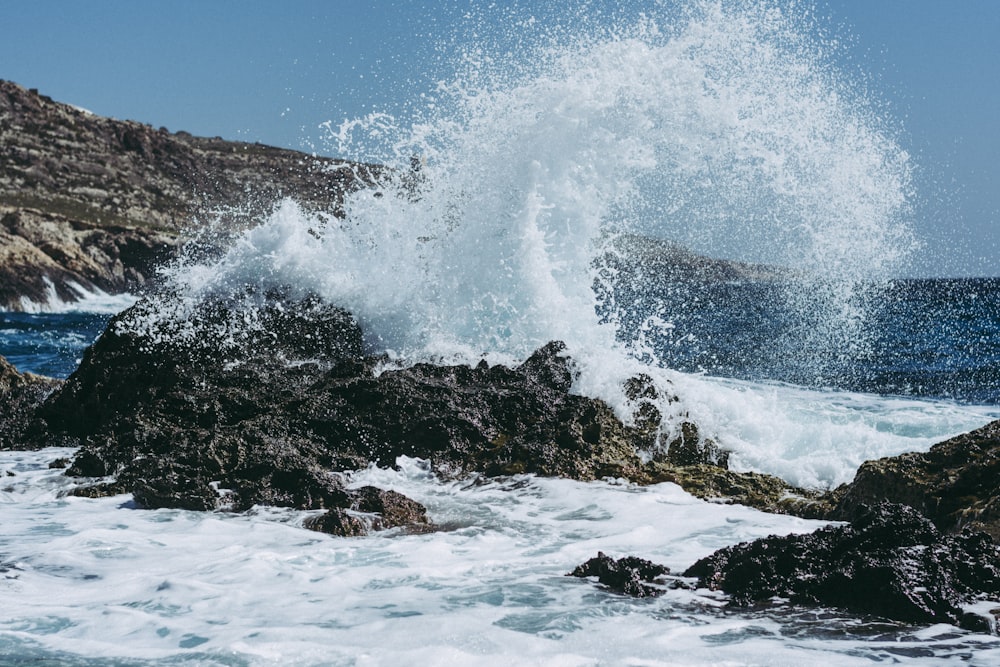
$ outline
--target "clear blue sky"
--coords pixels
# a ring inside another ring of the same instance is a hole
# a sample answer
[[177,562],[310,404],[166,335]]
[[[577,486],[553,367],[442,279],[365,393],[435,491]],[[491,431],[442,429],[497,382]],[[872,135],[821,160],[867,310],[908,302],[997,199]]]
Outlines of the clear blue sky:
[[[429,86],[437,72],[441,52],[432,48],[460,28],[469,0],[406,2],[399,0],[290,0],[281,3],[250,0],[95,1],[0,0],[0,76],[100,114],[205,135],[322,151],[320,124],[405,104]],[[920,207],[916,229],[927,242],[922,273],[938,275],[1000,275],[1000,0],[815,0],[816,13],[835,30],[849,37],[844,68],[871,73],[871,85],[905,127],[903,139],[919,166]],[[552,11],[553,2],[537,2],[540,12]],[[593,0],[594,7],[619,4]]]

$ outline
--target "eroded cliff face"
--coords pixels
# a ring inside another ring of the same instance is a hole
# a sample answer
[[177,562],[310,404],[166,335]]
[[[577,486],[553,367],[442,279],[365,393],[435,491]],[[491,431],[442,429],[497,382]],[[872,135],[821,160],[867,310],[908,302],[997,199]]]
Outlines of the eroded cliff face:
[[154,263],[172,251],[181,232],[202,221],[220,217],[228,224],[242,226],[262,219],[284,196],[296,199],[305,209],[338,215],[345,192],[372,181],[378,167],[312,156],[273,147],[174,133],[135,122],[103,118],[6,81],[0,81],[0,308],[19,309],[56,298],[66,301],[79,297],[79,287],[113,293],[138,290],[149,280]]

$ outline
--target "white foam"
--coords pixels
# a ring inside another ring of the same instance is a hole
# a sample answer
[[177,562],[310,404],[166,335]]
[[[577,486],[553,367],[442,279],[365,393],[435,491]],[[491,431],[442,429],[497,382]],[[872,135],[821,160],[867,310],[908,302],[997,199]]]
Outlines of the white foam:
[[866,295],[860,284],[889,275],[912,245],[905,220],[910,182],[909,158],[871,107],[834,68],[827,43],[810,37],[808,20],[758,3],[705,3],[679,15],[650,15],[636,24],[607,27],[538,44],[524,37],[518,62],[490,57],[479,44],[459,46],[457,71],[413,124],[402,124],[384,113],[346,122],[329,136],[334,148],[349,156],[375,134],[392,153],[384,156],[392,168],[377,187],[348,195],[345,220],[309,216],[288,201],[263,225],[244,234],[217,263],[184,263],[167,274],[187,293],[282,283],[317,292],[358,316],[373,348],[396,351],[415,360],[449,351],[524,356],[550,339],[563,339],[576,349],[614,346],[614,324],[600,326],[595,315],[594,258],[615,231],[630,230],[671,238],[710,255],[789,266],[812,277],[788,298],[806,317],[801,334],[838,344],[858,337]]
[[[199,664],[296,665],[362,664],[713,665],[865,665],[902,645],[944,657],[960,648],[984,664],[1000,655],[998,638],[965,635],[948,626],[926,631],[917,639],[901,627],[866,636],[862,620],[831,613],[825,621],[810,614],[726,612],[718,598],[704,592],[672,591],[657,599],[636,600],[601,591],[594,583],[564,576],[600,550],[616,557],[631,553],[681,570],[719,547],[770,534],[811,531],[821,523],[698,501],[671,484],[648,487],[525,477],[479,484],[435,481],[419,461],[403,459],[399,471],[373,469],[357,474],[351,482],[395,489],[427,505],[432,520],[447,530],[421,535],[390,533],[357,539],[331,538],[299,527],[306,513],[270,508],[246,515],[132,509],[128,495],[97,500],[60,496],[72,483],[46,464],[70,449],[0,454],[0,471],[13,471],[0,494],[4,520],[0,525],[0,585],[5,601],[0,623],[0,654],[16,657],[61,658],[70,665],[86,660],[140,662],[186,661]],[[849,629],[840,635],[825,632],[830,626]]]
[[812,488],[830,488],[851,480],[862,462],[912,451],[926,451],[932,445],[955,435],[972,430],[1000,417],[1000,409],[994,406],[965,405],[947,401],[924,400],[829,390],[816,390],[781,384],[764,384],[709,377],[674,374],[673,378],[684,407],[705,433],[734,453],[731,462],[735,469],[759,471],[777,475],[795,484]]
[[84,312],[110,314],[118,313],[134,304],[138,298],[133,295],[126,293],[112,295],[96,287],[89,289],[74,281],[67,281],[66,286],[72,290],[77,296],[75,300],[65,301],[59,295],[55,285],[48,276],[42,276],[46,287],[46,295],[43,301],[37,302],[23,296],[20,299],[20,311],[30,313],[55,313]]

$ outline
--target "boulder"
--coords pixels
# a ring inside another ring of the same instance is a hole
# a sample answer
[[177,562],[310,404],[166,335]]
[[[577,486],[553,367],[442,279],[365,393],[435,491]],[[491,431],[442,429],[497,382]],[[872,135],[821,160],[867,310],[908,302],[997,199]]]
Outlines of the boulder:
[[683,575],[697,578],[699,586],[728,593],[732,606],[764,605],[773,598],[784,598],[795,604],[831,606],[911,623],[949,623],[975,630],[987,630],[994,621],[964,612],[963,606],[985,596],[993,599],[1000,594],[1000,550],[984,532],[967,532],[957,535],[942,534],[929,520],[909,506],[885,503],[859,508],[852,524],[826,527],[807,535],[773,536],[719,550],[691,566]]
[[568,576],[585,578],[590,577],[597,577],[598,581],[610,590],[635,597],[655,597],[660,595],[667,589],[662,586],[658,587],[650,584],[664,584],[663,577],[671,572],[668,567],[638,557],[630,556],[616,560],[599,551],[597,556],[576,567]]
[[851,520],[861,507],[882,501],[909,505],[928,518],[942,531],[957,532],[969,528],[986,532],[995,540],[1000,540],[1000,421],[995,421],[981,428],[937,444],[926,453],[909,453],[863,463],[852,482],[835,490],[829,499],[836,505],[828,516],[834,519]]

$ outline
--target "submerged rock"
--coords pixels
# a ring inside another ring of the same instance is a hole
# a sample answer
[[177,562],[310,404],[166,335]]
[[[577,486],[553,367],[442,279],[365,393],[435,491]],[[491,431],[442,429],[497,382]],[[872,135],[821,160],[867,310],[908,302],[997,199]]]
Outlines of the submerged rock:
[[962,607],[981,596],[1000,596],[1000,550],[984,532],[966,532],[959,535],[944,535],[920,513],[905,505],[885,503],[859,509],[854,523],[823,528],[809,535],[773,536],[722,549],[692,565],[683,575],[698,578],[699,586],[728,593],[734,606],[760,605],[774,598],[785,598],[796,604],[831,606],[912,623],[951,623],[975,630],[987,629],[987,620],[965,613]]
[[852,482],[837,489],[830,496],[836,505],[829,516],[835,519],[849,520],[865,505],[885,501],[909,505],[931,520],[942,531],[957,532],[967,527],[986,532],[995,540],[1000,540],[1000,421],[995,421],[981,428],[934,445],[927,453],[912,453],[866,462],[861,466]]

